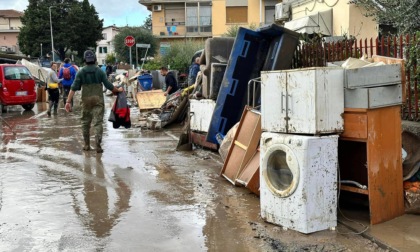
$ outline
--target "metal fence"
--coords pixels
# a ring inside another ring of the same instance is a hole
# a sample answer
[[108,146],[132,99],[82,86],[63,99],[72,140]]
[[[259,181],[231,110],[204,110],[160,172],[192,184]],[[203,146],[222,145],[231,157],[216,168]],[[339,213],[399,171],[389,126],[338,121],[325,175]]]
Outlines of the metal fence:
[[299,45],[295,53],[293,61],[293,68],[298,68],[320,66],[326,66],[327,62],[342,61],[350,57],[359,58],[363,57],[370,58],[374,55],[386,56],[405,60],[405,75],[406,81],[405,90],[405,101],[402,107],[402,118],[406,120],[420,121],[419,100],[419,78],[420,74],[417,70],[416,60],[410,61],[409,49],[415,47],[419,48],[420,42],[416,36],[406,35],[404,36],[395,36],[383,37],[374,39],[346,40],[328,43],[323,42],[307,43]]

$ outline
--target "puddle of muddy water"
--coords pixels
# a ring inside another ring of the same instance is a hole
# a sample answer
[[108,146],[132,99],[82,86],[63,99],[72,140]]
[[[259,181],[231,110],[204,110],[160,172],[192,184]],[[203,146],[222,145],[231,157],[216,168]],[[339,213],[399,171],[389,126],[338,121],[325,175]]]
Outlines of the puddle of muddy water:
[[[103,154],[82,151],[82,138],[78,112],[67,114],[61,109],[58,116],[50,118],[44,114],[46,108],[40,107],[35,115],[25,115],[13,110],[4,117],[16,128],[16,137],[1,124],[0,173],[0,251],[63,251],[267,251],[300,251],[341,251],[359,251],[368,247],[364,239],[356,240],[351,237],[343,237],[332,231],[319,232],[313,235],[304,235],[291,231],[287,231],[261,220],[259,213],[259,198],[244,188],[235,187],[219,176],[222,165],[219,155],[200,149],[190,152],[176,152],[177,136],[183,131],[180,125],[159,131],[148,131],[137,128],[129,129],[113,129],[109,122],[104,121]],[[110,108],[107,102],[106,116]]]

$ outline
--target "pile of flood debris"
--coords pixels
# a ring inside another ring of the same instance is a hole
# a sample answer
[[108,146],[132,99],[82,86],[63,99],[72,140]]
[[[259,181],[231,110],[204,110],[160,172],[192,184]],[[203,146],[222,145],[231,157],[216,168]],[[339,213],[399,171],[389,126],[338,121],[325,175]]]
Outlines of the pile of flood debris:
[[[235,186],[244,186],[261,198],[262,217],[269,222],[305,233],[309,233],[336,226],[338,203],[356,195],[368,196],[366,200],[370,208],[370,223],[375,224],[392,219],[403,214],[420,212],[420,152],[419,140],[406,132],[398,134],[401,130],[400,106],[405,98],[405,83],[402,66],[404,62],[391,58],[376,56],[361,59],[349,58],[345,61],[328,63],[329,66],[291,69],[295,50],[299,42],[299,34],[274,24],[253,30],[240,27],[235,38],[211,38],[206,40],[204,49],[200,57],[200,70],[194,84],[167,97],[163,96],[164,80],[157,72],[152,73],[155,90],[137,92],[136,98],[140,111],[141,126],[153,130],[158,130],[175,123],[185,123],[185,131],[180,139],[199,148],[205,148],[219,152],[224,162],[219,174]],[[392,209],[381,211],[374,210],[389,204],[393,205]],[[392,123],[383,128],[385,118]],[[315,209],[301,204],[316,205]],[[343,197],[337,199],[338,190]],[[317,219],[324,219],[322,224]]]

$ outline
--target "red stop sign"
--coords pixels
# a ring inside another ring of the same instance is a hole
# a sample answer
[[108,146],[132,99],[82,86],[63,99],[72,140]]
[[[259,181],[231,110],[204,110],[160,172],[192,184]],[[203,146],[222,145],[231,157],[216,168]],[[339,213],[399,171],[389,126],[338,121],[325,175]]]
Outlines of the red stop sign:
[[134,46],[135,42],[135,38],[132,36],[127,36],[124,41],[125,45],[129,47],[130,47]]

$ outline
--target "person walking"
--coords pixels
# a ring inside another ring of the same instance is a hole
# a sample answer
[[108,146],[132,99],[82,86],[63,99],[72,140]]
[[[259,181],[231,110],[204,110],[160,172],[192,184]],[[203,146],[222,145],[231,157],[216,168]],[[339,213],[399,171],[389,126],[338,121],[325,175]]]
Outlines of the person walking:
[[[63,67],[60,68],[59,75],[58,77],[62,79],[63,95],[63,101],[64,107],[67,100],[68,94],[69,96],[70,88],[71,86],[74,81],[77,71],[76,69],[71,63],[69,58],[65,58]],[[71,100],[71,104],[73,107],[73,100]]]
[[193,63],[190,67],[188,78],[188,86],[195,84],[198,72],[200,71],[200,64],[199,66],[200,61],[200,57],[196,57]]
[[47,112],[48,116],[51,116],[51,111],[54,107],[54,115],[57,115],[58,106],[59,98],[59,90],[58,86],[60,81],[63,81],[57,77],[57,66],[56,62],[51,64],[51,69],[49,70],[49,74],[47,84],[47,88],[49,96],[49,107]]
[[113,71],[112,66],[109,62],[106,66],[106,74],[109,79],[109,75],[112,74]]
[[95,133],[96,151],[98,153],[104,152],[101,146],[103,131],[104,104],[103,89],[103,85],[114,93],[123,91],[122,87],[118,88],[113,86],[108,80],[105,73],[96,65],[96,57],[94,52],[90,50],[85,50],[83,58],[86,66],[77,72],[75,80],[72,85],[66,103],[65,108],[68,113],[72,110],[72,106],[71,101],[76,91],[81,90],[81,104],[82,110],[81,121],[84,144],[83,150],[87,151],[91,150],[90,143],[90,131],[91,123],[93,123]]
[[169,96],[178,90],[178,84],[175,77],[173,73],[168,71],[169,70],[165,67],[163,65],[160,69],[160,71],[161,75],[165,77],[166,91],[164,94],[167,98],[167,100]]

